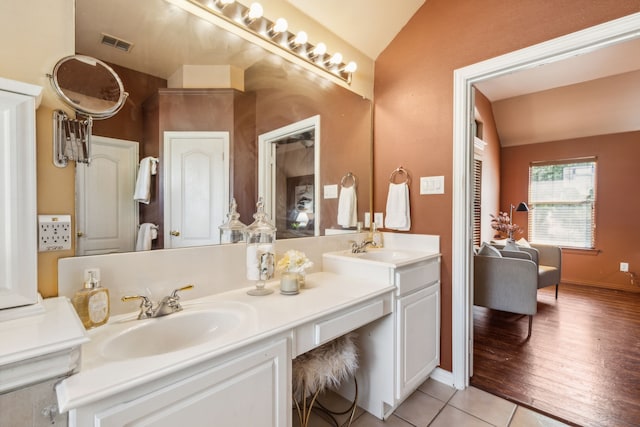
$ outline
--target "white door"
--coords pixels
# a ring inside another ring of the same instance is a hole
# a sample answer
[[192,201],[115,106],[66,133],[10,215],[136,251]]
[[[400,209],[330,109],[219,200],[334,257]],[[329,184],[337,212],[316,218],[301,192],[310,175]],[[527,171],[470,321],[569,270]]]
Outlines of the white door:
[[173,248],[216,244],[220,242],[218,227],[224,222],[229,203],[229,132],[164,132],[164,215],[165,221],[164,248]]
[[137,203],[133,200],[138,162],[138,142],[95,136],[91,138],[91,164],[76,163],[76,206],[77,220],[76,229],[77,235],[76,254],[81,256],[134,251],[135,246],[138,218]]

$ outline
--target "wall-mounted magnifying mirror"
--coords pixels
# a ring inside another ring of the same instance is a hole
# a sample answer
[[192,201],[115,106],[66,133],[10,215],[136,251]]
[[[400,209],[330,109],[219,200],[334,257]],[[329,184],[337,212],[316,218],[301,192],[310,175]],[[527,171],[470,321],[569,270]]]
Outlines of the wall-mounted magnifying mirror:
[[121,80],[115,71],[105,63],[92,57],[81,55],[74,55],[65,57],[58,61],[49,77],[52,85],[58,96],[78,114],[87,118],[81,119],[73,119],[61,110],[54,111],[54,164],[59,167],[65,167],[69,160],[89,164],[91,156],[90,144],[93,119],[106,119],[115,115],[123,106],[128,95],[125,91]]
[[51,82],[58,95],[71,107],[77,112],[83,115],[92,117],[94,119],[102,119],[111,117],[121,109],[128,95],[125,91],[121,80],[114,70],[104,62],[88,56],[80,55],[73,55],[60,59],[55,66],[51,75]]

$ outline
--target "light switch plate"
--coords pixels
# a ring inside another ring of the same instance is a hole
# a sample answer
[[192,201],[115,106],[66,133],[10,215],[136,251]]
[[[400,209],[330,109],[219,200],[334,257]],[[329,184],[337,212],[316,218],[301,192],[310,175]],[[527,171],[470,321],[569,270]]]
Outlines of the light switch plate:
[[324,188],[324,199],[334,199],[338,197],[338,188],[337,184],[332,184],[334,185],[325,185]]
[[71,250],[71,215],[38,215],[38,229],[39,233],[38,238],[40,252],[48,251]]
[[444,176],[433,176],[429,177],[420,177],[420,195],[431,194],[444,194]]

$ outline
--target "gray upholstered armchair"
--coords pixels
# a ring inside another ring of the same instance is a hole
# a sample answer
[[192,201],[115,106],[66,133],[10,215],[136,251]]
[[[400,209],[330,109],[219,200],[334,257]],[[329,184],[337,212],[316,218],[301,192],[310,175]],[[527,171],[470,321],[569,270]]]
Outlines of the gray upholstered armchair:
[[534,248],[523,248],[519,251],[501,251],[492,246],[484,245],[482,249],[474,258],[474,304],[492,309],[528,315],[529,319],[528,337],[531,335],[533,316],[537,311],[537,289],[547,286],[556,285],[556,296],[560,279],[561,259],[561,253],[560,248],[547,245],[538,245]]

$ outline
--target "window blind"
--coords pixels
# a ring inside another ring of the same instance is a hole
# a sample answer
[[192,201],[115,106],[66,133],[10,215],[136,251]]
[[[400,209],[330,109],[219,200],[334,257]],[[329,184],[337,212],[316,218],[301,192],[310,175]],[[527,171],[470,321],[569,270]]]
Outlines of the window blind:
[[529,170],[529,238],[532,242],[580,248],[595,248],[596,158],[591,158],[560,161],[531,163]]
[[473,244],[480,247],[481,241],[481,201],[482,179],[482,161],[478,159],[474,159],[474,176],[473,199]]

